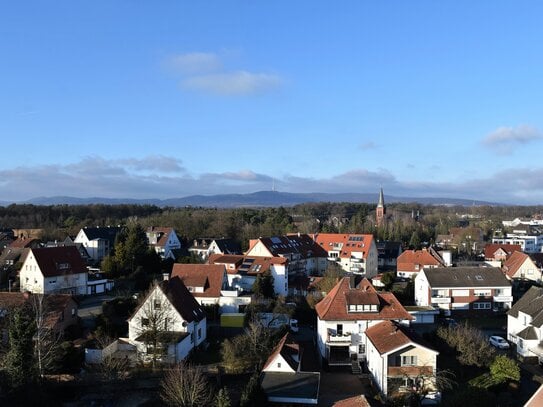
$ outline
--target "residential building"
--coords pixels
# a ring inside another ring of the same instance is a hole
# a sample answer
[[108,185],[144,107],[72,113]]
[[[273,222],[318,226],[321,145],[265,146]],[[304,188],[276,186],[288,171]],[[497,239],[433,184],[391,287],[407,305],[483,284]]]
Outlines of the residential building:
[[225,265],[221,264],[174,264],[172,271],[172,277],[179,277],[200,305],[212,305],[217,304],[220,308],[220,312],[238,312],[240,306],[245,306],[249,304],[251,300],[250,294],[243,296],[241,291],[229,286]]
[[175,230],[169,227],[157,227],[151,226],[146,230],[146,234],[149,244],[162,259],[171,258],[169,259],[176,260],[175,251],[181,248],[181,243]]
[[359,274],[367,278],[371,278],[377,275],[378,265],[378,252],[373,235],[369,234],[346,234],[320,233],[314,236],[314,241],[327,252],[328,260],[336,263],[345,271],[351,273]]
[[378,255],[378,268],[379,272],[389,271],[396,270],[397,266],[397,260],[402,252],[402,242],[386,241],[378,241],[376,244]]
[[43,294],[58,293],[68,293],[74,295],[83,295],[87,293],[87,268],[75,246],[65,246],[63,247],[40,248],[30,249],[27,253],[19,273],[20,279],[20,290]]
[[462,251],[475,252],[480,250],[484,241],[484,235],[482,229],[477,227],[457,227],[453,228],[450,228],[448,235],[438,235],[436,239],[436,245],[443,248],[454,248]]
[[425,268],[435,268],[443,265],[441,259],[433,255],[428,249],[424,248],[421,250],[406,250],[397,258],[397,277],[410,278],[417,275],[422,270]]
[[504,236],[494,236],[491,243],[503,244],[520,245],[523,252],[530,253],[536,253],[543,252],[543,232],[540,226],[519,225],[513,228],[512,232],[508,233]]
[[198,257],[203,261],[207,261],[208,256],[209,254],[208,250],[210,245],[214,239],[206,238],[196,239],[193,241],[193,245],[188,248],[188,252]]
[[207,255],[208,257],[214,254],[233,255],[238,255],[242,254],[241,245],[236,240],[232,239],[224,238],[219,239],[214,239],[209,245],[208,251]]
[[269,272],[274,280],[274,290],[277,295],[285,296],[289,294],[289,287],[287,275],[288,259],[281,257],[269,257],[236,255],[232,255],[212,254],[208,259],[209,264],[222,264],[226,268],[228,283],[233,288],[246,292],[251,292],[254,283],[258,275]]
[[114,248],[115,239],[117,235],[121,230],[121,227],[107,226],[109,227],[86,227],[81,229],[74,240],[74,243],[81,243],[85,248],[88,254],[94,263],[99,263],[105,256],[109,255],[110,251]]
[[502,269],[506,276],[510,280],[527,280],[532,281],[538,284],[542,282],[542,274],[541,269],[532,259],[528,254],[518,251],[514,251],[511,255],[505,262]]
[[[186,358],[194,348],[202,344],[206,339],[206,313],[190,292],[179,277],[173,277],[155,285],[147,295],[134,313],[128,320],[129,333],[128,342],[136,347],[140,359],[147,362],[160,353],[159,361],[165,363],[177,363]],[[160,347],[159,352],[153,347],[156,341]],[[158,331],[160,335],[155,338],[151,336]]]
[[255,256],[264,257],[282,257],[288,260],[287,272],[290,286],[290,281],[299,276],[320,275],[325,271],[328,265],[327,252],[307,234],[297,234],[293,235],[278,236],[255,239],[250,240],[249,249],[245,255],[251,257]]
[[543,288],[532,286],[512,307],[507,313],[507,339],[516,345],[517,354],[524,359],[538,359],[540,363],[543,362]]
[[8,248],[15,249],[36,248],[40,246],[40,240],[36,238],[20,237],[19,237],[8,245]]
[[426,394],[426,399],[436,402],[440,401],[440,394],[437,389],[436,382],[436,372],[438,352],[427,345],[411,331],[397,322],[388,320],[370,326],[365,333],[367,340],[367,365],[381,393],[390,399],[417,389],[422,394]]
[[341,279],[338,283],[315,307],[317,314],[317,343],[320,355],[329,366],[344,365],[351,366],[353,362],[358,363],[367,361],[367,344],[366,329],[385,320],[406,321],[413,319],[392,293],[386,292],[377,292],[368,280],[364,278],[357,285],[357,277],[353,275]]
[[522,251],[521,244],[506,244],[494,243],[490,243],[485,245],[484,252],[484,256],[486,261],[502,262],[506,261],[508,257],[510,257],[512,253],[518,251]]
[[479,314],[487,312],[506,310],[510,308],[513,301],[511,283],[499,268],[491,267],[440,267],[438,268],[424,269],[418,273],[415,279],[415,303],[420,306],[430,306],[438,308],[446,314],[453,312],[462,312]]
[[261,386],[269,402],[273,403],[292,404],[316,405],[318,401],[320,378],[320,373],[304,371],[302,360],[304,356],[303,349],[288,333],[284,335],[276,346],[263,367],[261,375]]

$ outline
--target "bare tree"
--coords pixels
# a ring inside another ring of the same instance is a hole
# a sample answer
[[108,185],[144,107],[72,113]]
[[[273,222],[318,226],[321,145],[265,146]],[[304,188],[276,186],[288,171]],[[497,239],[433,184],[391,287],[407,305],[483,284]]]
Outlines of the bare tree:
[[127,378],[130,365],[130,359],[124,355],[104,352],[115,340],[108,336],[100,336],[95,338],[98,345],[102,351],[102,358],[97,367],[100,374],[105,380],[123,380]]
[[147,295],[143,296],[143,303],[139,311],[139,336],[146,347],[147,354],[150,355],[153,367],[155,367],[158,361],[166,354],[169,343],[175,342],[174,334],[172,331],[174,312],[172,306],[156,282],[155,282],[150,289]]
[[212,399],[209,389],[209,384],[200,366],[196,366],[181,362],[171,369],[167,371],[161,384],[160,397],[168,406],[185,407],[195,407],[208,405]]
[[[414,375],[407,370],[402,369],[404,378],[411,380],[413,384],[409,389],[412,400],[416,401],[417,405],[421,405],[423,401],[432,393],[437,391],[441,392],[452,389],[456,386],[455,375],[452,371],[445,369],[439,369],[434,372],[433,366],[421,366],[418,370],[418,374]],[[435,373],[427,373],[430,371]]]

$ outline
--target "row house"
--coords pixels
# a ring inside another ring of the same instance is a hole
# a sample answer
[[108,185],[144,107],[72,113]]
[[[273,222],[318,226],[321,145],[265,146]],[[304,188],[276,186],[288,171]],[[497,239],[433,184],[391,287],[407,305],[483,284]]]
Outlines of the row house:
[[27,253],[19,273],[20,281],[20,290],[43,294],[58,293],[68,293],[74,295],[83,295],[87,294],[88,277],[88,271],[84,262],[78,250],[75,246],[63,246],[59,247],[39,248],[30,249]]
[[82,244],[85,248],[88,254],[94,263],[99,263],[105,256],[109,255],[114,246],[115,241],[117,234],[121,231],[121,227],[109,226],[105,227],[86,227],[81,229],[74,240],[74,243],[78,244]]
[[440,258],[433,255],[430,251],[425,248],[421,250],[406,250],[397,258],[397,277],[411,278],[425,268],[435,268],[444,265]]
[[508,340],[515,344],[517,354],[523,359],[537,359],[543,363],[543,288],[532,286],[513,306],[507,313],[507,334]]
[[126,342],[134,347],[140,360],[147,362],[156,357],[161,363],[176,363],[186,359],[193,349],[203,343],[206,339],[207,324],[205,311],[190,292],[179,277],[174,277],[156,284],[149,292],[134,313],[128,320],[128,329],[129,335]]
[[244,307],[250,303],[251,299],[250,295],[240,295],[241,291],[231,287],[228,280],[225,265],[221,264],[174,264],[171,275],[172,279],[176,277],[180,278],[199,304],[204,306],[207,305],[218,305],[221,312],[238,312],[240,307]]
[[528,254],[518,251],[516,251],[507,259],[503,265],[502,269],[504,273],[509,280],[520,280],[531,281],[540,284],[542,281],[542,274],[541,269],[532,258]]
[[245,255],[251,257],[255,256],[264,257],[282,257],[288,260],[287,272],[290,286],[290,280],[295,280],[297,276],[321,275],[326,269],[328,265],[328,253],[307,234],[295,234],[297,235],[275,236],[249,240],[249,249]]
[[430,306],[438,308],[447,314],[451,312],[472,312],[477,314],[485,311],[490,312],[510,309],[513,300],[511,284],[499,268],[491,267],[450,267],[448,268],[436,268],[423,270],[415,277],[415,301],[418,306]]
[[208,264],[221,264],[226,268],[228,283],[233,288],[246,292],[251,292],[254,283],[258,275],[269,272],[274,280],[274,290],[277,295],[286,296],[290,293],[289,289],[287,269],[288,265],[288,260],[283,257],[269,257],[255,256],[214,254],[209,257]]
[[181,243],[174,228],[164,227],[157,227],[151,226],[146,230],[146,234],[149,244],[162,259],[169,259],[176,260],[175,251],[181,249]]
[[374,237],[370,234],[346,234],[320,233],[314,236],[315,242],[323,248],[327,253],[328,260],[337,263],[345,272],[359,274],[367,278],[371,278],[377,275],[378,265],[378,252]]

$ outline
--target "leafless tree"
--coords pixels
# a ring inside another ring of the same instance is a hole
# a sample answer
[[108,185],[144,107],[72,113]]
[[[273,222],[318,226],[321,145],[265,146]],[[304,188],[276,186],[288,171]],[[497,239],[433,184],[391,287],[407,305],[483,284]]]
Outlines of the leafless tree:
[[104,354],[104,350],[114,342],[114,339],[108,336],[100,336],[95,338],[98,345],[103,352],[101,361],[97,366],[98,371],[105,380],[123,380],[127,378],[129,373],[130,363],[129,358],[121,354],[109,353]]
[[212,395],[210,394],[208,381],[200,366],[195,366],[182,362],[166,372],[161,385],[160,395],[162,400],[169,406],[184,407],[195,407],[208,405],[212,399]]
[[441,392],[453,389],[456,384],[454,372],[446,369],[438,369],[433,373],[428,373],[428,371],[434,371],[430,365],[427,370],[426,366],[422,366],[418,369],[418,373],[414,375],[407,370],[402,370],[404,378],[410,379],[413,383],[413,385],[409,387],[410,395],[416,399],[420,405],[431,393],[438,391]]

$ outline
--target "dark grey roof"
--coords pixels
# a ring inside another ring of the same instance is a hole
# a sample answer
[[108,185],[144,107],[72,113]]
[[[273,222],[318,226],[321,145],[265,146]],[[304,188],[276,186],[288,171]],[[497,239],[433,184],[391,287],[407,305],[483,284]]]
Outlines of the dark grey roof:
[[442,267],[438,268],[425,269],[424,272],[428,280],[429,284],[432,288],[447,287],[510,287],[511,285],[500,268],[492,267]]
[[222,254],[242,254],[241,247],[241,246],[238,242],[233,239],[229,239],[223,238],[225,239],[216,239],[214,240],[218,247]]
[[536,265],[538,267],[543,267],[543,253],[528,253],[528,254],[531,259]]
[[320,373],[310,372],[299,372],[295,373],[279,372],[263,372],[261,376],[261,385],[268,398],[275,397],[297,399],[306,399],[317,400],[319,391]]
[[115,240],[116,235],[121,231],[121,227],[115,226],[111,227],[85,227],[83,230],[89,240],[102,239],[110,241],[111,245],[113,245]]
[[528,326],[517,334],[515,335],[525,340],[538,340],[538,337],[535,328],[532,326]]
[[540,328],[543,323],[543,288],[532,286],[512,307],[507,313],[509,315],[517,318],[519,311],[529,315],[532,317],[532,325]]

